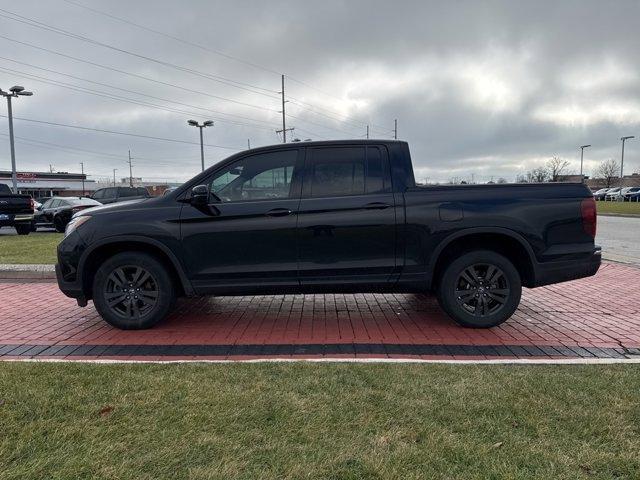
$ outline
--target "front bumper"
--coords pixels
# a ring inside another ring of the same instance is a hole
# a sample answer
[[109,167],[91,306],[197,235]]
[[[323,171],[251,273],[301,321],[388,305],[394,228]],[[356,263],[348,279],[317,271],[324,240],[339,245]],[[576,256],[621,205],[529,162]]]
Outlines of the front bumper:
[[77,299],[80,305],[86,305],[87,300],[81,274],[79,271],[79,266],[81,257],[87,246],[76,230],[66,237],[58,246],[57,253],[58,261],[55,267],[56,275],[59,288],[66,296]]
[[560,261],[552,261],[537,264],[535,268],[535,282],[534,287],[542,286],[592,276],[596,274],[601,264],[601,248],[597,245],[592,252],[584,258]]

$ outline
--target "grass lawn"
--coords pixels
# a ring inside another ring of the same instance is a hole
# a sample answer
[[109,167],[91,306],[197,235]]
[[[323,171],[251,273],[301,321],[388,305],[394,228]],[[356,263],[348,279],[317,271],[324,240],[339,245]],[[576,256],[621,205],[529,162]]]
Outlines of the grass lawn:
[[472,479],[505,478],[583,479],[640,478],[640,365],[560,366],[515,366],[299,364],[131,365],[45,364],[0,362],[0,475],[3,479],[82,478],[137,479],[398,479],[447,478]]
[[608,213],[627,214],[631,214],[640,215],[640,202],[613,202],[597,201],[597,213]]
[[56,250],[58,243],[63,239],[63,234],[54,232],[33,232],[26,236],[12,235],[0,235],[0,264],[52,264],[56,263]]

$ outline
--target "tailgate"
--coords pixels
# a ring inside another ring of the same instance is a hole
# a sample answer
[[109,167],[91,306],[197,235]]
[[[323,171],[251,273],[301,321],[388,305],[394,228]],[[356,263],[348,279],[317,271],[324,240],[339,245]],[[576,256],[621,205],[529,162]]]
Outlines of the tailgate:
[[33,213],[33,209],[31,201],[31,197],[27,195],[0,196],[0,213],[3,214],[32,213]]

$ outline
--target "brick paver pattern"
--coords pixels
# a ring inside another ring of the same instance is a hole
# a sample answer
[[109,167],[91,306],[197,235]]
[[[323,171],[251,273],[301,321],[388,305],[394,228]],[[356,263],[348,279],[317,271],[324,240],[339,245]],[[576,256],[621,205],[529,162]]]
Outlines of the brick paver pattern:
[[0,358],[35,356],[114,358],[124,359],[232,358],[345,356],[443,358],[489,358],[494,356],[531,357],[565,356],[628,357],[637,355],[640,344],[640,271],[635,267],[605,262],[595,277],[534,289],[525,289],[520,307],[512,318],[499,327],[486,330],[460,328],[441,311],[434,296],[426,294],[345,294],[181,298],[169,319],[152,329],[143,331],[121,331],[110,326],[101,319],[91,304],[85,308],[77,307],[75,301],[64,296],[53,283],[0,283]]

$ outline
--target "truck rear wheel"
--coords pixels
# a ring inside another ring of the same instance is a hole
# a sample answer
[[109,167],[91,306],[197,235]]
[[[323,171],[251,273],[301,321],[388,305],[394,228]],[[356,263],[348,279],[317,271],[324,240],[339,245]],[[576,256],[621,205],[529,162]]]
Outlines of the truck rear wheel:
[[93,287],[93,299],[95,307],[105,321],[114,326],[121,329],[146,329],[155,325],[167,316],[174,305],[176,294],[171,276],[163,264],[155,257],[144,253],[134,252],[125,252],[114,256],[105,261],[98,269],[94,278]]
[[488,250],[476,250],[464,254],[450,263],[443,272],[437,290],[439,303],[446,313],[462,326],[476,328],[489,328],[499,325],[512,316],[520,302],[522,288],[520,275],[510,260],[495,252]]
[[31,231],[31,224],[18,224],[20,225],[15,225],[15,228],[18,235],[28,235]]

